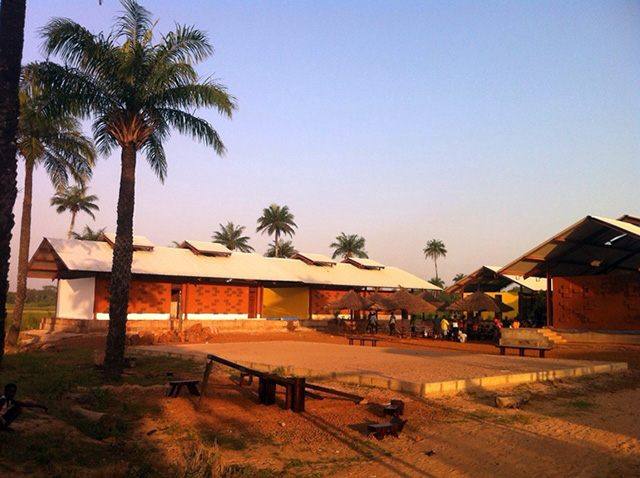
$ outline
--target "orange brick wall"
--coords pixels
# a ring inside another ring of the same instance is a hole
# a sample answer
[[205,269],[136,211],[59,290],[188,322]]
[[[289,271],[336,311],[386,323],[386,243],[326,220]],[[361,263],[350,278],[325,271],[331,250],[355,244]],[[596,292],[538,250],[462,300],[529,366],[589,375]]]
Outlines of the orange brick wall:
[[247,314],[249,310],[249,287],[245,287],[221,285],[199,285],[189,284],[187,287],[185,312],[188,314]]
[[[130,287],[130,297],[128,311],[130,313],[170,313],[171,291],[171,285],[166,283],[132,281]],[[108,313],[109,309],[109,280],[96,278],[94,309],[95,313]]]
[[617,330],[640,331],[640,274],[573,277],[563,277],[553,278],[553,323],[555,327],[569,329]]

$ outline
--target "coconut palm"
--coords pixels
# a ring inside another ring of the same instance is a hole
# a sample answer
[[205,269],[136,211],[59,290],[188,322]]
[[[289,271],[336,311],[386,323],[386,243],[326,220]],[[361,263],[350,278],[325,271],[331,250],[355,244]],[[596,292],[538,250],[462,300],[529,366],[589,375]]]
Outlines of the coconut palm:
[[459,281],[463,279],[463,278],[467,276],[463,273],[459,273],[454,276],[453,281],[454,283]]
[[334,259],[340,256],[346,259],[354,256],[360,258],[369,258],[365,250],[364,251],[365,243],[365,238],[355,234],[351,235],[346,235],[343,231],[337,238],[336,236],[336,241],[329,246],[334,249],[332,257]]
[[425,248],[423,250],[426,259],[433,259],[435,267],[436,279],[440,278],[438,275],[437,264],[437,259],[441,257],[444,258],[446,257],[447,251],[444,244],[441,240],[433,239],[428,241]]
[[95,219],[94,211],[98,211],[99,207],[95,203],[99,198],[94,195],[85,195],[88,187],[83,185],[75,185],[57,194],[51,198],[50,203],[52,206],[56,206],[56,212],[60,214],[70,211],[72,215],[69,229],[67,237],[71,239],[76,217],[79,212],[83,212]]
[[83,230],[81,234],[73,232],[72,234],[72,238],[77,240],[94,241],[98,241],[100,238],[106,231],[106,227],[100,229],[92,230],[87,224]]
[[294,221],[294,215],[290,213],[288,206],[280,206],[276,204],[271,204],[268,208],[264,208],[262,215],[258,220],[258,226],[255,232],[266,232],[270,235],[274,235],[274,253],[273,257],[286,257],[279,252],[280,244],[280,234],[286,234],[292,237],[295,233],[294,228],[298,228]]
[[445,287],[445,283],[444,282],[441,278],[435,277],[434,277],[427,281],[433,285],[434,285],[443,289]]
[[269,248],[265,254],[266,257],[272,257],[289,258],[293,256],[299,252],[295,249],[291,241],[281,241],[276,244],[273,243],[269,244]]
[[163,143],[169,138],[172,128],[183,134],[187,134],[213,148],[217,154],[224,155],[225,148],[217,132],[209,122],[195,115],[195,108],[212,107],[229,118],[236,107],[235,99],[229,95],[224,87],[209,79],[200,80],[194,66],[209,57],[214,51],[205,33],[193,27],[178,25],[154,43],[154,23],[150,12],[133,0],[122,0],[123,12],[116,20],[110,35],[95,34],[69,19],[53,19],[43,29],[45,54],[60,56],[66,63],[63,67],[47,61],[43,68],[43,80],[67,92],[66,101],[60,103],[60,107],[93,118],[93,133],[99,152],[107,154],[117,147],[121,148],[121,172],[116,233],[111,274],[109,315],[110,319],[104,366],[107,379],[117,379],[122,374],[133,250],[133,225],[135,190],[135,169],[138,151],[142,152],[156,175],[163,181],[167,172],[167,162]]
[[221,230],[214,232],[212,237],[213,242],[221,244],[231,250],[236,250],[242,252],[250,252],[254,251],[254,248],[248,244],[249,236],[242,236],[245,226],[236,226],[230,221],[225,225],[219,224]]
[[26,0],[0,1],[0,166],[0,367],[4,356],[6,311],[6,301],[9,284],[8,278],[9,270],[10,246],[14,221],[13,210],[17,194],[16,177],[17,173],[16,138],[19,110],[18,94],[24,34]]
[[18,264],[17,286],[12,321],[7,340],[9,344],[16,345],[18,338],[26,296],[32,207],[33,177],[34,169],[41,165],[48,174],[53,185],[60,193],[68,186],[69,176],[73,176],[76,181],[82,183],[91,177],[91,171],[96,155],[92,142],[81,133],[81,127],[78,121],[66,115],[52,115],[46,107],[52,96],[58,92],[42,89],[33,82],[33,65],[27,65],[23,70],[19,96],[20,102],[20,114],[16,141],[19,155],[24,161],[25,168]]

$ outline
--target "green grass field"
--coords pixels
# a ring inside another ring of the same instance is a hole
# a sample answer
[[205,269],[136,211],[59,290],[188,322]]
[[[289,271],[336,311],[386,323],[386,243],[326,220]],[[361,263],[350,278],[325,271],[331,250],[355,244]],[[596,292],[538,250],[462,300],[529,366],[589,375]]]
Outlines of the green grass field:
[[[21,330],[27,330],[38,329],[42,318],[45,317],[51,317],[55,315],[55,306],[40,307],[36,306],[26,305],[24,309],[21,327]],[[7,319],[5,325],[5,330],[8,330],[13,314],[13,304],[7,304]]]

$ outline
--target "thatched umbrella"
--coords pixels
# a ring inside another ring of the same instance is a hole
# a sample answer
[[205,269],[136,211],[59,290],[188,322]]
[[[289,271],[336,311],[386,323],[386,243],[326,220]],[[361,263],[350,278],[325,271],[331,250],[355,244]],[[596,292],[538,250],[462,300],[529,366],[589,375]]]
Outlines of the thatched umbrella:
[[460,311],[489,311],[498,313],[502,312],[506,312],[514,310],[513,308],[503,303],[496,300],[482,291],[476,291],[476,292],[460,299],[449,306],[447,310]]
[[418,296],[409,292],[406,289],[402,288],[387,298],[387,302],[395,308],[393,309],[400,309],[410,313],[433,312],[437,311],[437,306],[424,300]]
[[445,306],[445,302],[435,297],[432,293],[428,291],[425,291],[417,296],[427,302],[432,304],[440,310],[440,309],[444,304]]
[[355,310],[364,310],[368,309],[371,304],[370,300],[358,294],[352,289],[347,293],[340,297],[328,303],[325,308],[333,310],[340,310],[344,309]]
[[369,307],[370,310],[374,310],[385,311],[395,310],[394,306],[388,302],[388,296],[385,296],[377,292],[375,292],[367,297],[371,304]]

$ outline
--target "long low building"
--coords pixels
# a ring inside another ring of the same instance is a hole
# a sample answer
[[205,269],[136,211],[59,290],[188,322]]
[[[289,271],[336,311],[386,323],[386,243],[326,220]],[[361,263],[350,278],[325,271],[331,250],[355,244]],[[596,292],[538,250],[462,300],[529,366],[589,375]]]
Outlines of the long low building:
[[[332,317],[331,312],[325,308],[326,304],[351,289],[366,293],[373,290],[390,291],[401,287],[417,290],[441,290],[428,282],[399,268],[385,266],[372,260],[352,258],[337,262],[323,255],[299,253],[291,259],[269,258],[253,253],[233,252],[219,244],[199,241],[185,241],[178,247],[158,247],[142,236],[135,236],[128,319],[158,320],[177,319],[205,320],[295,317],[309,319]],[[108,319],[109,305],[109,285],[115,235],[105,234],[97,241],[87,241],[44,238],[29,262],[28,277],[57,279],[58,286],[56,317],[68,319]]]

